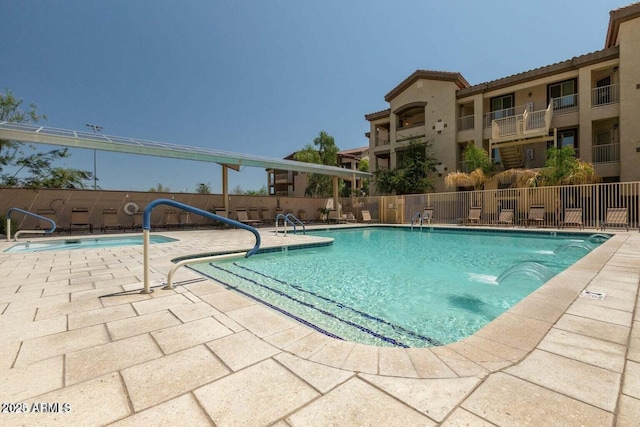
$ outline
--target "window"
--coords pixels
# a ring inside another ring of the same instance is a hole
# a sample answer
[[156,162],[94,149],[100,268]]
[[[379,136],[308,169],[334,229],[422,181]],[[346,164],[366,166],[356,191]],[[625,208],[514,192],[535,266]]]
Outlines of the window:
[[490,110],[494,119],[510,116],[514,115],[514,94],[510,94],[502,96],[491,98],[490,103]]
[[577,106],[577,100],[576,96],[577,92],[577,83],[575,79],[565,81],[549,85],[548,88],[548,95],[550,102],[552,99],[554,110],[565,110],[565,109]]
[[607,76],[603,78],[596,81],[596,88],[597,88],[596,92],[597,96],[596,99],[597,105],[601,105],[608,104],[612,102],[611,91],[611,76]]
[[[557,140],[558,148],[561,148],[569,146],[575,149],[576,155],[578,154],[578,139],[577,137],[578,133],[577,129],[567,129],[563,130],[558,130],[557,136]],[[553,147],[553,141],[548,141],[547,148]]]

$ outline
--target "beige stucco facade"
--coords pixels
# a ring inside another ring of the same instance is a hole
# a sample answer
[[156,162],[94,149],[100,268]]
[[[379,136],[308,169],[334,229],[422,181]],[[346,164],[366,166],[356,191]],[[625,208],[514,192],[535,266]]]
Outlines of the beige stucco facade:
[[471,86],[459,73],[421,70],[415,72],[384,96],[390,108],[364,116],[369,122],[370,172],[382,167],[395,168],[399,154],[410,138],[417,138],[424,142],[431,141],[433,153],[440,163],[438,170],[437,190],[444,190],[444,176],[451,171],[464,170],[463,151],[469,142],[490,151],[493,161],[505,168],[536,168],[544,165],[547,147],[572,145],[581,159],[593,163],[597,173],[605,182],[632,181],[640,180],[640,101],[640,2],[611,12],[604,49],[553,64],[481,84]]

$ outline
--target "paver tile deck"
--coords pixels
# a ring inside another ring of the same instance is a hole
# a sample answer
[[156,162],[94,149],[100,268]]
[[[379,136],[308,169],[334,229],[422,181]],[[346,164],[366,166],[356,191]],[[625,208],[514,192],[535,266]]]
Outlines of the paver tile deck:
[[[640,275],[640,233],[621,232],[474,335],[452,345],[430,348],[384,348],[336,340],[183,268],[176,280],[195,280],[188,284],[146,295],[139,292],[142,287],[142,248],[132,247],[103,250],[23,254],[0,253],[0,377],[2,402],[18,403],[32,414],[0,413],[0,424],[9,426],[27,424],[66,425],[252,425],[294,426],[357,425],[493,425],[634,426],[640,418],[640,335],[638,287]],[[245,230],[166,232],[179,241],[152,247],[150,277],[155,285],[164,279],[173,258],[185,254],[252,247],[253,236]],[[286,240],[262,229],[263,247],[317,242],[314,236],[289,235]],[[578,298],[583,289],[606,292],[603,301]],[[65,404],[48,413],[32,413],[43,402]],[[12,244],[0,242],[0,252]]]

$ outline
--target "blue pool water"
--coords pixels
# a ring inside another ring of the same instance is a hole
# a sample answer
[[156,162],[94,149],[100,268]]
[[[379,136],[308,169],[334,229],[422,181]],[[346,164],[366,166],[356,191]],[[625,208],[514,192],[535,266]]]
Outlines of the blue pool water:
[[[27,241],[23,243],[19,243],[7,249],[3,252],[11,252],[15,253],[52,251],[61,250],[88,249],[94,249],[115,247],[141,245],[143,244],[143,239],[142,235],[127,237],[108,237],[86,238],[74,238],[38,241]],[[175,239],[159,235],[150,235],[150,243],[155,244],[177,241]]]
[[261,253],[245,259],[194,265],[195,269],[218,281],[267,304],[329,335],[356,342],[383,346],[426,347],[452,343],[472,334],[597,246],[602,240],[584,235],[564,235],[444,230],[423,231],[378,227],[374,228],[357,228],[312,234],[335,238],[334,244],[317,248]]

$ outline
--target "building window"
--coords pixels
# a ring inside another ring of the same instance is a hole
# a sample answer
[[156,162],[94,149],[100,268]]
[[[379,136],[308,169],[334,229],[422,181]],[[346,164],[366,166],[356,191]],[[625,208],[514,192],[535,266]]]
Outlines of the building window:
[[[558,130],[557,135],[557,144],[558,148],[571,147],[575,150],[577,156],[579,151],[578,142],[578,129],[566,129],[564,130]],[[546,148],[553,148],[553,141],[549,141]]]
[[492,119],[496,119],[500,118],[514,115],[514,94],[509,94],[498,97],[491,98],[490,103],[490,110],[493,114],[492,115]]
[[574,79],[548,85],[548,94],[549,102],[553,102],[553,110],[566,110],[577,106],[577,81]]

